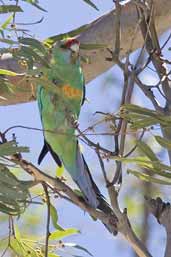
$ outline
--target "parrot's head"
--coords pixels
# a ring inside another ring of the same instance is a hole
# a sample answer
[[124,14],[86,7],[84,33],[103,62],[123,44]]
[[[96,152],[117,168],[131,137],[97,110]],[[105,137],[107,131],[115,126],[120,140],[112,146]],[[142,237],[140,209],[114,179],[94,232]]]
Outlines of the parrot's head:
[[75,38],[69,38],[61,41],[61,46],[62,48],[70,50],[71,52],[76,53],[78,54],[79,52],[80,42]]
[[60,48],[63,49],[63,50],[68,52],[71,57],[71,61],[72,63],[76,63],[79,57],[79,53],[80,43],[76,38],[69,38],[67,39],[61,40],[60,43]]
[[[68,39],[64,39],[57,42],[55,48],[54,46],[54,51],[56,54],[56,58],[60,58],[58,56],[59,53],[61,59],[61,54],[62,54],[64,62],[75,63],[77,63],[79,60],[79,54],[80,42],[75,38],[66,38]],[[58,61],[59,63],[59,60]]]

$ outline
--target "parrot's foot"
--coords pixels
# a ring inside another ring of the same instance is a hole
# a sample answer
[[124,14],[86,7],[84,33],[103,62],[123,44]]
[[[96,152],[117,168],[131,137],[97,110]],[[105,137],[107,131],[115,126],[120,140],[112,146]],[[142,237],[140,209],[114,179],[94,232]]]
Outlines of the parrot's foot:
[[77,119],[76,120],[74,116],[71,116],[71,124],[73,128],[77,129],[79,127],[79,123]]
[[78,120],[75,120],[73,125],[74,125],[75,128],[78,128],[79,127],[79,123]]

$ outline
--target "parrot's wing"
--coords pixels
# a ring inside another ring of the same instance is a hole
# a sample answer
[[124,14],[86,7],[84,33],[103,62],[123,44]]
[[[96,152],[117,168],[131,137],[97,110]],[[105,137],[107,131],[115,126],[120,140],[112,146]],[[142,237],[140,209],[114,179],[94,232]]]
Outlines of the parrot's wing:
[[[44,140],[44,145],[42,149],[38,158],[38,162],[39,166],[40,164],[48,152],[50,152],[53,158],[59,167],[63,166],[62,165],[62,163],[58,155],[54,152],[49,144],[45,141]],[[39,97],[37,97],[38,101],[38,105],[40,113],[41,119],[42,122],[42,108],[41,93],[43,89],[44,91],[43,87],[39,86],[37,90],[37,95],[39,95]]]
[[62,165],[62,163],[59,157],[52,149],[49,144],[45,141],[44,140],[44,145],[40,153],[38,160],[38,164],[40,165],[40,164],[48,152],[50,152],[54,160],[60,168]]

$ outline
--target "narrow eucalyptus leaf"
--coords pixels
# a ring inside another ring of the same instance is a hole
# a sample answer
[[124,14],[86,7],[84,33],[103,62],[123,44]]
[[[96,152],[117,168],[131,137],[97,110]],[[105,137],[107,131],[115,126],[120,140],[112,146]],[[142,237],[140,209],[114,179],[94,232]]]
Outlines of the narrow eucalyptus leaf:
[[16,73],[12,71],[3,69],[0,69],[0,75],[14,76],[17,76],[22,74],[20,74]]
[[87,25],[84,25],[78,28],[66,33],[64,33],[57,35],[52,36],[44,40],[43,43],[48,46],[51,46],[57,42],[57,41],[62,40],[69,37],[73,37],[77,36],[81,33],[85,31],[89,28],[89,24],[85,24]]
[[11,141],[9,142],[5,142],[7,143],[0,144],[0,156],[8,155],[12,155],[16,153],[23,152],[29,152],[29,148],[27,147],[20,147],[16,146],[16,142],[15,141]]
[[16,5],[1,5],[0,8],[0,14],[4,13],[15,12],[13,13],[19,12],[23,12],[23,11],[20,6]]
[[56,208],[50,203],[50,214],[51,218],[54,228],[56,228],[58,230],[64,231],[64,229],[59,225],[58,224],[58,216]]
[[160,136],[155,136],[156,141],[163,147],[168,149],[171,150],[171,141],[167,139],[167,140],[164,138]]
[[47,10],[46,10],[42,7],[40,6],[38,1],[36,0],[37,1],[33,0],[21,0],[23,1],[29,4],[30,4],[38,9],[42,11],[47,12]]
[[46,54],[46,50],[42,43],[38,40],[33,38],[25,37],[21,37],[23,38],[19,38],[19,43],[25,45],[32,46],[32,47],[37,49],[44,54]]
[[9,16],[1,26],[2,29],[6,29],[11,22],[14,16],[13,14]]
[[59,240],[63,238],[71,235],[78,234],[79,232],[80,231],[74,228],[68,228],[70,229],[66,229],[63,231],[59,231],[59,230],[52,232],[49,238],[51,240]]
[[130,173],[137,177],[138,178],[145,181],[159,184],[164,185],[171,185],[171,181],[162,180],[151,176],[147,174],[143,173],[130,169],[128,169],[128,173]]
[[92,1],[88,0],[83,0],[83,1],[92,7],[96,10],[99,11],[99,9],[97,7]]
[[140,141],[136,141],[136,143],[139,148],[144,154],[145,155],[152,161],[158,161],[158,159],[155,154],[149,146],[144,142]]
[[13,40],[4,38],[0,38],[0,42],[5,43],[10,45],[14,45],[15,44],[16,45],[17,44],[18,46],[18,42]]

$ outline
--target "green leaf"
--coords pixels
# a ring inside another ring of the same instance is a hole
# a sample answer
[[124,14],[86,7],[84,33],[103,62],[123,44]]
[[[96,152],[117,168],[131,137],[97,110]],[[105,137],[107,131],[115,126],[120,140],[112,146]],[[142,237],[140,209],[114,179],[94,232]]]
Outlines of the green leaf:
[[19,51],[18,50],[15,56],[17,59],[20,56],[22,56],[29,59],[33,59],[36,62],[41,64],[46,67],[49,67],[49,64],[47,58],[41,56],[36,52],[37,51],[31,48],[32,47],[22,46]]
[[136,105],[132,104],[124,104],[121,108],[121,112],[125,112],[130,111],[128,112],[133,112],[147,116],[151,116],[156,117],[156,111]]
[[159,123],[159,120],[155,118],[152,117],[142,118],[139,120],[135,120],[132,118],[132,114],[129,115],[128,114],[126,119],[129,119],[129,116],[132,121],[131,128],[134,129],[139,129],[148,127]]
[[148,145],[144,142],[140,141],[136,141],[136,143],[138,147],[144,154],[145,155],[152,161],[158,161],[158,159],[155,154]]
[[[40,251],[36,249],[36,250],[31,246],[29,245],[28,241],[25,242],[23,238],[21,236],[19,231],[17,227],[17,232],[16,229],[16,225],[15,227],[15,238],[11,236],[10,245],[11,250],[15,253],[12,255],[19,257],[35,257],[44,256],[42,255],[41,255]],[[19,236],[16,234],[19,232]]]
[[14,45],[15,43],[15,45],[19,43],[18,42],[10,39],[0,38],[0,42],[5,43],[10,45]]
[[0,14],[4,13],[15,12],[15,13],[18,12],[23,12],[23,11],[20,6],[14,5],[1,5],[0,8]]
[[19,180],[10,172],[8,168],[1,164],[0,165],[0,211],[9,215],[18,215],[24,212],[28,204],[28,200],[30,200],[30,195],[28,189],[28,185]]
[[21,0],[28,3],[32,5],[38,9],[42,11],[47,12],[47,10],[46,10],[37,3],[40,3],[36,0]]
[[19,241],[21,240],[21,236],[18,226],[15,224],[14,228],[15,234],[16,239]]
[[17,238],[11,238],[10,242],[10,246],[11,250],[16,254],[14,255],[18,255],[16,256],[19,257],[27,256],[27,252],[25,250],[24,246],[21,241],[16,239]]
[[97,7],[92,1],[88,0],[83,0],[83,1],[98,11],[100,10],[97,8]]
[[29,148],[27,147],[19,147],[17,146],[15,141],[11,141],[9,142],[5,142],[7,143],[0,144],[0,156],[8,155],[12,155],[20,152],[29,152]]
[[56,208],[50,203],[50,214],[51,218],[54,228],[55,228],[61,231],[66,231],[59,225],[58,225],[57,221],[58,223],[58,216]]
[[6,20],[1,26],[0,29],[4,29],[3,30],[7,28],[7,27],[11,22],[14,16],[13,14],[9,16]]
[[167,139],[167,140],[164,138],[160,136],[155,136],[156,141],[163,147],[168,149],[171,150],[171,141]]
[[157,171],[162,170],[160,171],[165,170],[171,171],[171,166],[166,165],[162,163],[158,160],[159,161],[151,161],[146,157],[145,156],[143,157],[137,156],[139,157],[131,158],[126,158],[116,157],[112,157],[113,160],[122,161],[120,162],[127,163],[134,163],[144,168],[148,169],[152,169],[154,167]]
[[33,48],[35,48],[44,54],[47,54],[47,52],[44,46],[39,40],[32,38],[30,38],[26,37],[28,38],[21,37],[23,38],[19,38],[19,43],[24,45],[28,45],[32,47]]
[[171,173],[167,172],[166,171],[153,168],[149,168],[151,169],[148,169],[149,173],[151,173],[151,175],[155,174],[163,177],[171,179]]
[[[142,124],[140,125],[138,125],[138,117],[135,118],[135,114],[137,114],[141,115],[139,118],[139,119],[141,122],[142,123],[149,123],[149,125],[153,125],[151,124],[152,120],[154,123],[152,124],[156,124],[158,123],[163,125],[164,126],[170,126],[171,124],[171,117],[160,113],[156,111],[145,108],[132,104],[124,104],[120,109],[120,113],[121,117],[125,118],[126,120],[131,119],[133,123],[132,127],[137,127],[137,128],[141,126],[142,128]],[[150,123],[150,118],[152,118],[151,122]],[[145,124],[144,125],[145,127]]]
[[51,240],[59,240],[65,237],[80,233],[80,231],[74,228],[68,228],[70,229],[66,229],[63,231],[58,231],[58,230],[51,233],[51,234],[49,238]]
[[19,74],[9,70],[1,69],[0,70],[0,75],[14,76],[22,75],[24,74]]
[[64,245],[68,247],[72,247],[80,250],[85,252],[86,253],[91,256],[93,256],[87,249],[77,244],[73,243],[64,243]]
[[168,180],[166,181],[167,180],[163,180],[156,178],[155,178],[147,174],[146,174],[130,169],[129,168],[127,172],[132,174],[138,178],[145,181],[159,184],[164,185],[171,185],[171,182],[168,182]]
[[85,25],[84,25],[80,27],[69,32],[60,34],[58,35],[52,36],[44,40],[43,43],[44,44],[49,47],[50,47],[58,41],[61,40],[72,37],[74,37],[87,30],[90,26],[91,25],[87,24]]
[[54,253],[48,253],[48,257],[60,257],[60,256]]

